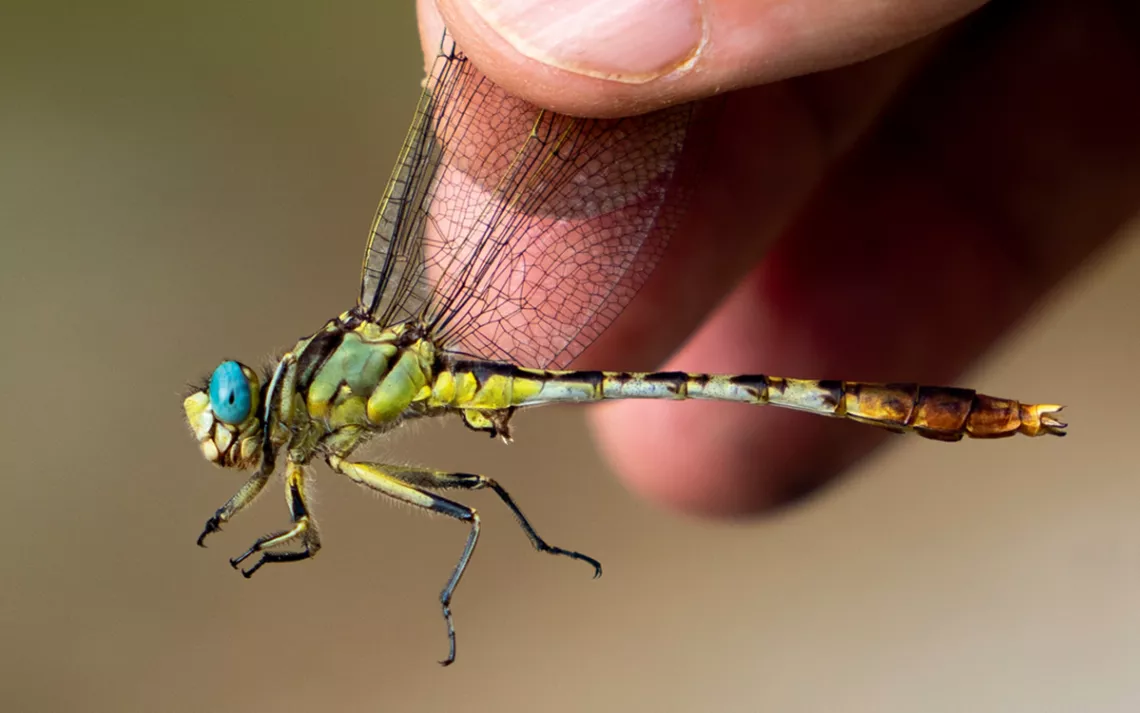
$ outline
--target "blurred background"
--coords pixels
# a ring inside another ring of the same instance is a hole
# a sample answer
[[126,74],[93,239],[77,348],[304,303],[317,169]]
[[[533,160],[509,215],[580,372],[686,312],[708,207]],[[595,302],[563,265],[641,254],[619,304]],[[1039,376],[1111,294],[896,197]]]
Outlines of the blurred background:
[[0,370],[3,515],[0,520],[0,699],[9,711],[584,711],[1133,711],[1140,708],[1140,487],[1132,380],[1140,356],[1140,224],[1060,289],[963,382],[993,393],[1068,403],[1070,438],[942,445],[900,438],[818,499],[747,524],[704,522],[658,511],[625,493],[592,448],[579,409],[546,409],[515,421],[517,442],[509,448],[450,423],[422,425],[370,449],[395,458],[492,475],[507,485],[549,541],[600,557],[607,575],[591,582],[586,566],[537,555],[490,494],[469,498],[485,516],[484,540],[454,602],[460,660],[447,671],[436,665],[447,644],[436,598],[466,535],[455,523],[390,506],[319,467],[315,503],[326,547],[313,562],[266,569],[247,582],[225,562],[287,517],[278,487],[201,550],[193,545],[203,523],[243,480],[206,464],[182,421],[181,394],[225,357],[258,364],[352,303],[366,230],[409,118],[422,74],[412,3],[127,3],[6,3],[0,14]]

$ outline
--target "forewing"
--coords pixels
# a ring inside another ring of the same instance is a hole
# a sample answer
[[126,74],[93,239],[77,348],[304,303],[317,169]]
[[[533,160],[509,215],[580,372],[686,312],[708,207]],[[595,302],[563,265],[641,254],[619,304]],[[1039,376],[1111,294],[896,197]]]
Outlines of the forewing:
[[538,367],[564,367],[594,341],[630,301],[656,264],[677,221],[686,196],[673,179],[691,120],[692,110],[688,105],[624,120],[588,120],[543,111],[508,94],[485,78],[460,54],[449,49],[437,62],[404,152],[374,227],[365,269],[362,303],[377,320],[390,321],[417,313],[441,346],[458,353]]
[[421,317],[432,291],[426,275],[424,233],[442,154],[442,142],[446,133],[440,122],[450,95],[464,79],[467,61],[457,50],[449,35],[445,33],[431,71],[425,81],[412,123],[370,229],[362,270],[358,310],[383,325]]

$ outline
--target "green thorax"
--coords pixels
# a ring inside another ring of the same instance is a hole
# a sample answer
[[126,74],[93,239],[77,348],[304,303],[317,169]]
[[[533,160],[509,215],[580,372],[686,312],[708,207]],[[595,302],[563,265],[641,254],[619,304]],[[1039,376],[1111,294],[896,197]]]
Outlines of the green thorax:
[[561,393],[572,384],[551,382],[551,373],[487,361],[458,359],[436,346],[423,328],[413,323],[383,327],[347,312],[328,322],[319,332],[298,342],[291,352],[297,362],[290,370],[293,398],[293,409],[284,409],[291,438],[290,449],[299,454],[308,454],[322,445],[328,450],[346,453],[368,432],[386,431],[407,418],[452,412],[460,414],[470,428],[509,438],[506,421],[516,407],[544,402],[553,394],[555,400],[582,400],[586,396]]
[[313,430],[327,434],[348,428],[375,430],[390,426],[406,415],[413,403],[427,399],[435,358],[435,350],[431,342],[422,338],[410,324],[384,328],[346,313],[326,324],[321,331],[297,343],[292,353],[296,356],[294,418],[295,426],[299,416],[310,423]]

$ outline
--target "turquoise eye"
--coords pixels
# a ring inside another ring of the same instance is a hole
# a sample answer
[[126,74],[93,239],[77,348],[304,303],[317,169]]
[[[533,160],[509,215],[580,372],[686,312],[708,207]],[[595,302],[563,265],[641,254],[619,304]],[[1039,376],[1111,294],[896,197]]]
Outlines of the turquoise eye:
[[227,361],[220,364],[212,374],[209,387],[210,405],[216,417],[223,422],[235,425],[242,423],[248,417],[251,406],[251,391],[249,382],[240,365],[233,361]]

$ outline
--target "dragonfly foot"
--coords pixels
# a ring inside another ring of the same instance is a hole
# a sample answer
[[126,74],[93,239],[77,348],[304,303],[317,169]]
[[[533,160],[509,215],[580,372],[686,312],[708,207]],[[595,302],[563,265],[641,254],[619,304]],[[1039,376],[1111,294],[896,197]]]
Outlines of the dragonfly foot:
[[456,655],[456,640],[453,622],[449,604],[450,602],[450,597],[449,593],[445,591],[441,596],[442,611],[446,623],[449,646],[449,652],[446,659],[439,661],[439,664],[444,667],[450,666],[455,661]]
[[208,520],[202,532],[197,539],[197,545],[204,548],[207,546],[204,543],[205,538],[210,535],[221,530],[221,519],[216,515]]
[[[266,536],[256,541],[250,548],[240,555],[229,560],[230,565],[241,572],[244,577],[248,579],[265,564],[273,562],[283,562],[298,561],[312,557],[320,548],[320,542],[314,530],[308,529],[307,522],[302,521],[291,530]],[[301,549],[296,551],[266,551],[268,547],[282,544],[299,536],[305,536]],[[251,556],[260,552],[261,556],[256,563],[247,569],[241,569],[240,565]]]
[[273,560],[269,558],[267,554],[263,554],[255,564],[247,569],[240,569],[241,563],[258,550],[254,547],[237,557],[229,560],[229,562],[234,569],[239,570],[244,578],[249,579],[267,562]]
[[599,561],[587,555],[574,551],[567,550],[557,547],[547,545],[543,542],[539,541],[535,547],[540,551],[555,555],[560,555],[568,558],[585,562],[594,568],[593,578],[596,579],[602,576],[602,566]]
[[602,575],[602,567],[599,561],[596,560],[585,555],[579,555],[579,558],[591,565],[594,569],[593,579],[599,579]]
[[246,579],[250,579],[253,575],[261,566],[267,562],[267,558],[263,556],[253,566],[248,569],[240,570],[242,575]]
[[[241,563],[258,551],[258,545],[256,544],[242,554],[229,560],[230,565],[235,569],[239,569],[241,564]],[[256,565],[251,569],[256,569],[257,565]]]

